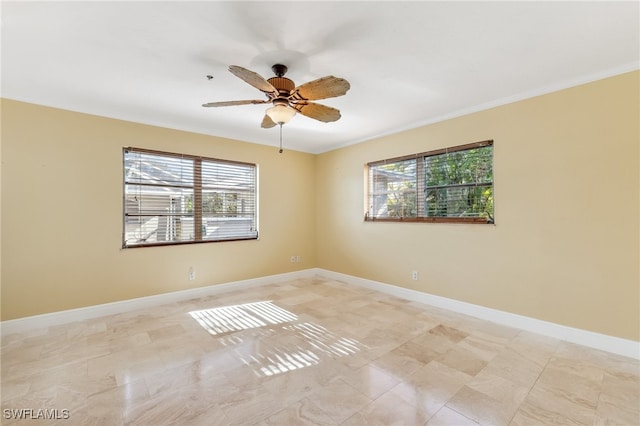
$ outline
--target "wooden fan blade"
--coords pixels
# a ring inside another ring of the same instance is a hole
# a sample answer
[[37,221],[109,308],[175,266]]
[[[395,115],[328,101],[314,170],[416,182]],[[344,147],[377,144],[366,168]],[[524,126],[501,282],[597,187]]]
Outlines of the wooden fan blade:
[[275,126],[276,126],[276,124],[269,116],[265,114],[261,126],[263,128],[271,128]]
[[228,101],[216,102],[206,103],[201,106],[206,107],[212,107],[233,106],[238,105],[257,104],[261,104],[271,102],[268,100],[239,100],[237,101]]
[[341,96],[345,94],[350,89],[350,85],[348,81],[344,79],[331,76],[328,76],[302,84],[293,90],[293,97],[298,99],[309,100],[315,100]]
[[337,109],[323,105],[311,102],[307,102],[309,103],[295,105],[294,108],[304,115],[310,118],[318,120],[324,122],[330,122],[337,121],[341,116],[340,111]]
[[265,93],[270,94],[276,96],[278,92],[268,81],[258,74],[254,72],[239,66],[232,65],[229,67],[229,71],[249,84]]

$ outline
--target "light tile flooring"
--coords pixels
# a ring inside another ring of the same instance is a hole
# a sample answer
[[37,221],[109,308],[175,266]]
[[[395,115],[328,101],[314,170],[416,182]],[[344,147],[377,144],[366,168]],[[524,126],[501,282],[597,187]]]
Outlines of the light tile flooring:
[[[640,362],[631,359],[483,321],[335,281],[315,277],[239,291],[20,334],[2,336],[2,424],[119,425],[213,425],[240,424],[279,425],[313,424],[332,425],[477,425],[527,425],[552,424],[583,425],[640,425]],[[54,416],[70,418],[57,420],[15,420],[21,408],[23,417]]]

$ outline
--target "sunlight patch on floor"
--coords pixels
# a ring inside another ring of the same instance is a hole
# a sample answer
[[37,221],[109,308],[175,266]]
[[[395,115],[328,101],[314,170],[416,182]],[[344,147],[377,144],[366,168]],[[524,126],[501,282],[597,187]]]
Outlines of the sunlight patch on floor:
[[196,311],[191,311],[189,314],[206,330],[212,335],[216,335],[243,330],[294,321],[298,318],[296,315],[286,310],[281,308],[269,301],[258,302],[214,308]]
[[[364,346],[354,339],[337,335],[321,325],[311,322],[297,322],[298,316],[291,312],[278,306],[272,300],[193,311],[188,313],[212,336],[227,337],[236,332],[263,327],[267,345],[262,345],[248,360],[240,356],[244,363],[252,367],[257,376],[270,376],[319,364],[323,355],[333,358],[352,355],[362,350]],[[290,336],[294,340],[287,345],[279,343],[281,336]],[[244,342],[241,338],[233,341],[237,343]]]

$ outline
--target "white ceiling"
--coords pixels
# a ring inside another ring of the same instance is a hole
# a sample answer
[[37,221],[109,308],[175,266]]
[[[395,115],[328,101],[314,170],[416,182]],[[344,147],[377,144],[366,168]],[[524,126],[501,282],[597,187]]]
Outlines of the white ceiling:
[[321,123],[298,114],[283,130],[285,148],[318,153],[383,135],[640,68],[639,1],[616,2],[308,2],[154,2],[10,2],[2,1],[2,97],[126,120],[276,146],[278,142],[278,128],[266,129],[259,127],[267,105],[202,108],[204,102],[265,98],[263,94],[227,71],[229,64],[252,69],[266,78],[272,77],[271,64],[282,63],[290,67],[287,76],[299,84],[330,74],[347,79],[352,85],[346,96],[318,101],[342,111],[342,118],[334,123]]

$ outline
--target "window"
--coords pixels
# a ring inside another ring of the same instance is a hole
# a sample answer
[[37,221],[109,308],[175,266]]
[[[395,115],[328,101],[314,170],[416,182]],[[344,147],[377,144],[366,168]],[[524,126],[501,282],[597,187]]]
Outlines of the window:
[[146,246],[251,239],[257,239],[256,165],[194,156],[152,151],[127,147],[123,150],[124,162],[124,219],[123,248]]
[[457,222],[494,223],[493,190],[493,140],[475,143],[397,158],[368,163],[368,191],[366,220],[371,221]]

